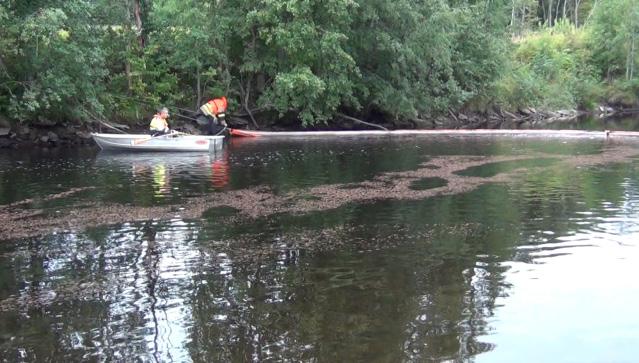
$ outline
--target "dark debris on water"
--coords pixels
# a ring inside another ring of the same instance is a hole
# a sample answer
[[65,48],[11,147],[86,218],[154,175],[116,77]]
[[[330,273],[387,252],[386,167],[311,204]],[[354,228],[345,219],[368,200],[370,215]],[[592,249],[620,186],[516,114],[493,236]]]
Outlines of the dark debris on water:
[[[562,156],[543,154],[508,156],[446,156],[432,158],[415,170],[385,173],[365,182],[323,185],[291,192],[283,195],[277,194],[267,188],[261,187],[222,192],[186,199],[180,204],[149,207],[99,202],[76,202],[55,213],[48,213],[39,209],[28,209],[33,200],[25,200],[0,207],[0,239],[5,240],[40,236],[60,232],[81,231],[89,227],[139,221],[180,219],[189,220],[201,219],[206,212],[220,207],[231,208],[237,212],[235,217],[248,220],[286,213],[294,215],[317,211],[335,209],[350,203],[357,203],[381,200],[420,200],[441,195],[451,195],[469,192],[484,184],[509,182],[519,174],[522,169],[517,169],[487,177],[463,176],[458,173],[469,168],[500,162],[532,160],[540,158],[551,158],[571,167],[598,165],[614,162],[628,162],[639,155],[639,150],[628,147],[613,147],[595,155]],[[414,183],[427,178],[438,178],[447,182],[442,186],[417,190],[413,187]],[[46,197],[40,200],[60,199],[92,188],[76,188]]]

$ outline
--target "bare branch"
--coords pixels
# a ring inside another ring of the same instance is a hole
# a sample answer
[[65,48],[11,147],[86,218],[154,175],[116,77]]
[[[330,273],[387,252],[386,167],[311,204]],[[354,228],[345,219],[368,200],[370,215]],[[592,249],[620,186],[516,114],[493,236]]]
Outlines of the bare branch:
[[338,116],[351,121],[367,125],[373,127],[381,129],[385,131],[389,131],[388,129],[380,125],[375,124],[367,122],[364,121],[341,113],[337,113]]

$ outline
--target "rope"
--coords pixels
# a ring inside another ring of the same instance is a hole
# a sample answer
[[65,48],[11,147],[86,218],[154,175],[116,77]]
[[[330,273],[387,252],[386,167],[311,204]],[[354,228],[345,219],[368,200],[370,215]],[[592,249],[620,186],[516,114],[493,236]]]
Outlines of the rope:
[[227,129],[227,126],[224,126],[222,130],[221,130],[217,133],[214,135],[212,136],[218,136]]

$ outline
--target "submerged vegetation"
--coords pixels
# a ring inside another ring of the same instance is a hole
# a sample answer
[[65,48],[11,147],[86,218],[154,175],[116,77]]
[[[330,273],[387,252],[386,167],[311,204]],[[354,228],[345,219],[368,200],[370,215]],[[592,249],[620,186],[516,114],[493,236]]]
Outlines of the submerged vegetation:
[[205,0],[48,0],[28,1],[10,0],[0,3],[0,115],[14,123],[81,122],[109,119],[127,122],[147,117],[156,105],[166,104],[194,110],[210,97],[226,94],[236,115],[252,122],[313,125],[346,115],[371,120],[418,120],[454,111],[535,107],[544,109],[589,108],[604,102],[633,106],[639,102],[638,52],[639,9],[634,0],[553,0],[471,1],[343,0],[316,1],[294,0]]

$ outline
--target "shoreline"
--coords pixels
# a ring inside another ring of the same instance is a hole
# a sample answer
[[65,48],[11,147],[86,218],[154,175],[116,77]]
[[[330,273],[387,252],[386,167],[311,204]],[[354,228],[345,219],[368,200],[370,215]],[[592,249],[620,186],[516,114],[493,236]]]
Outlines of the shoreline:
[[[323,127],[306,128],[296,127],[266,127],[259,131],[282,133],[283,136],[323,135],[341,133],[345,135],[366,131],[371,135],[383,134],[462,134],[464,131],[469,134],[543,134],[550,130],[556,133],[560,131],[555,125],[573,122],[590,117],[605,121],[639,114],[638,109],[626,109],[615,110],[601,106],[597,112],[587,112],[574,110],[540,111],[530,108],[513,112],[499,110],[486,112],[452,113],[427,119],[404,120],[395,122],[382,121],[375,124],[388,128],[388,131],[375,130],[351,120],[335,121]],[[109,132],[99,124],[68,124],[43,123],[30,125],[0,125],[0,149],[16,149],[30,147],[38,147],[47,148],[65,146],[85,146],[94,144],[91,132]],[[188,122],[177,120],[173,122],[176,129],[190,133],[198,133],[198,129]],[[133,123],[129,125],[116,125],[132,133],[146,133],[145,127]],[[229,122],[229,126],[240,129],[246,126],[242,122]],[[574,130],[593,134],[606,132],[608,130]],[[611,131],[616,136],[622,136],[623,131]]]

